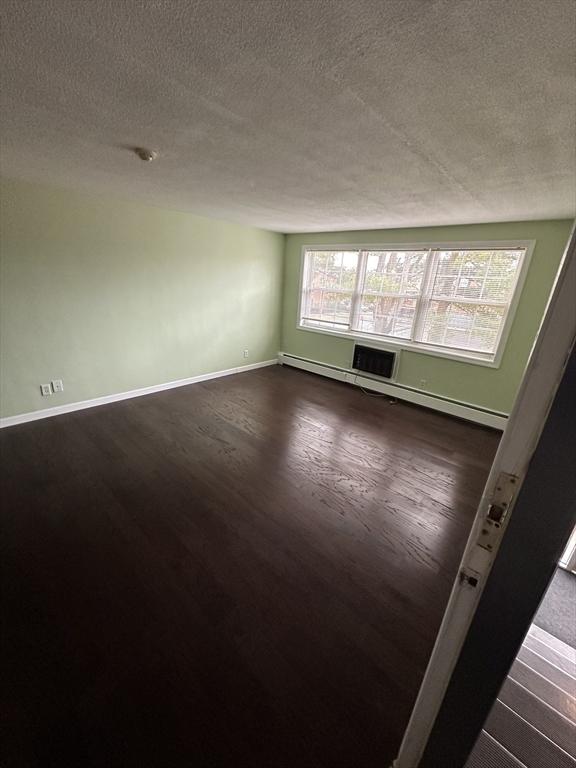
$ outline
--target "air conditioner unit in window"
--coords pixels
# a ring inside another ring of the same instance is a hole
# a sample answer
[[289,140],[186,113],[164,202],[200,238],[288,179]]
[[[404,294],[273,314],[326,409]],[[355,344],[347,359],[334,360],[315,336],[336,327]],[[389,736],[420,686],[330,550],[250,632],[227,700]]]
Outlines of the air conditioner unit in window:
[[396,359],[396,353],[391,351],[372,348],[361,345],[355,345],[354,349],[353,362],[352,367],[356,370],[368,373],[380,377],[388,379],[393,378]]

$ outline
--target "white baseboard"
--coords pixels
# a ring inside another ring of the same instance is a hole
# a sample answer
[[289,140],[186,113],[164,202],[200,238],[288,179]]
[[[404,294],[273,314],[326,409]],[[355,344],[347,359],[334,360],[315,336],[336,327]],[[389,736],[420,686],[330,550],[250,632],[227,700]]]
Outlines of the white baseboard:
[[500,430],[504,430],[507,422],[507,415],[500,412],[489,411],[473,404],[451,400],[413,388],[360,375],[351,369],[341,368],[280,352],[278,358],[279,363],[291,366],[387,395],[464,419]]
[[275,359],[214,372],[128,391],[39,410],[2,418],[0,420],[0,428],[3,428],[50,417],[120,401],[192,384],[278,364],[278,360]]

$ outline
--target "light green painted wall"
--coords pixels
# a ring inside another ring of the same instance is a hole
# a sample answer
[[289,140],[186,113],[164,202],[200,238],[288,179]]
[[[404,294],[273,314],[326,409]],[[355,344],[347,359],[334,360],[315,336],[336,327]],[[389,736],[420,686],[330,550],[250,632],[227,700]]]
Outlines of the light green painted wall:
[[[1,300],[0,375],[1,415],[7,416],[129,390],[274,358],[279,348],[283,235],[180,213],[4,179],[1,188]],[[39,385],[56,378],[64,379],[64,393],[41,398]],[[249,349],[249,359],[243,359],[243,349]]]
[[410,229],[287,235],[286,242],[282,350],[295,355],[345,368],[351,365],[353,341],[296,329],[302,245],[414,243],[496,240],[535,240],[536,244],[528,273],[500,367],[496,369],[435,357],[418,352],[402,351],[397,382],[420,389],[420,379],[427,379],[427,391],[460,401],[507,413],[511,407],[525,367],[569,234],[572,221],[521,222]]
[[[181,213],[5,179],[0,190],[1,261],[0,414],[8,416],[271,359],[279,349],[307,358],[346,367],[350,365],[353,341],[296,329],[301,246],[305,244],[379,244],[407,242],[502,240],[536,240],[535,251],[501,366],[495,369],[404,351],[400,359],[399,382],[417,388],[424,377],[430,392],[504,412],[510,409],[569,234],[571,221],[523,222],[420,229],[292,235],[287,236]],[[39,385],[56,378],[64,379],[65,392],[46,398],[40,396]],[[284,300],[281,344],[282,264],[284,254]],[[241,354],[246,347],[251,352],[247,361]]]

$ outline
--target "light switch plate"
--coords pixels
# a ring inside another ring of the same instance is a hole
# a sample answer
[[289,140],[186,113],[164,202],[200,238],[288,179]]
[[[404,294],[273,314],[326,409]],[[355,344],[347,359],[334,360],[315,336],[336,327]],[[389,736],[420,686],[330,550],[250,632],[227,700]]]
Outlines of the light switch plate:
[[51,384],[52,386],[52,391],[55,393],[63,392],[63,388],[64,389],[62,380],[52,380]]

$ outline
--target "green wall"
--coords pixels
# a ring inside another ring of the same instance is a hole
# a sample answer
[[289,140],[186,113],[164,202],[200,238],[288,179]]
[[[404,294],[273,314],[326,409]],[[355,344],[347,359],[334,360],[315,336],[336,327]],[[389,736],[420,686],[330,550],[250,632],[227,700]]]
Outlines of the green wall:
[[[417,229],[284,235],[172,211],[11,180],[2,181],[0,202],[1,252],[0,414],[7,416],[126,391],[274,358],[279,349],[302,357],[349,368],[353,341],[296,329],[301,246],[305,244],[370,244],[496,240],[536,240],[536,247],[500,368],[496,369],[409,351],[402,352],[398,382],[420,389],[420,379],[427,379],[427,391],[498,411],[509,412],[570,231],[571,221],[524,222]],[[63,378],[65,392],[42,398],[38,385]],[[284,282],[283,321],[281,317],[283,278]]]
[[[185,214],[5,179],[1,188],[1,302],[0,373],[1,416],[9,416],[275,358],[279,347],[283,235]],[[38,385],[63,378],[65,392],[42,398]],[[244,360],[243,349],[249,349],[249,358]]]
[[303,245],[414,243],[496,240],[535,240],[536,244],[528,273],[500,367],[494,368],[436,357],[413,351],[402,351],[397,379],[399,383],[421,389],[420,380],[426,379],[426,391],[500,412],[509,413],[522,376],[571,228],[571,221],[522,222],[410,229],[287,235],[286,242],[282,351],[298,356],[342,367],[351,367],[353,341],[315,332],[297,330],[297,317],[301,250]]

